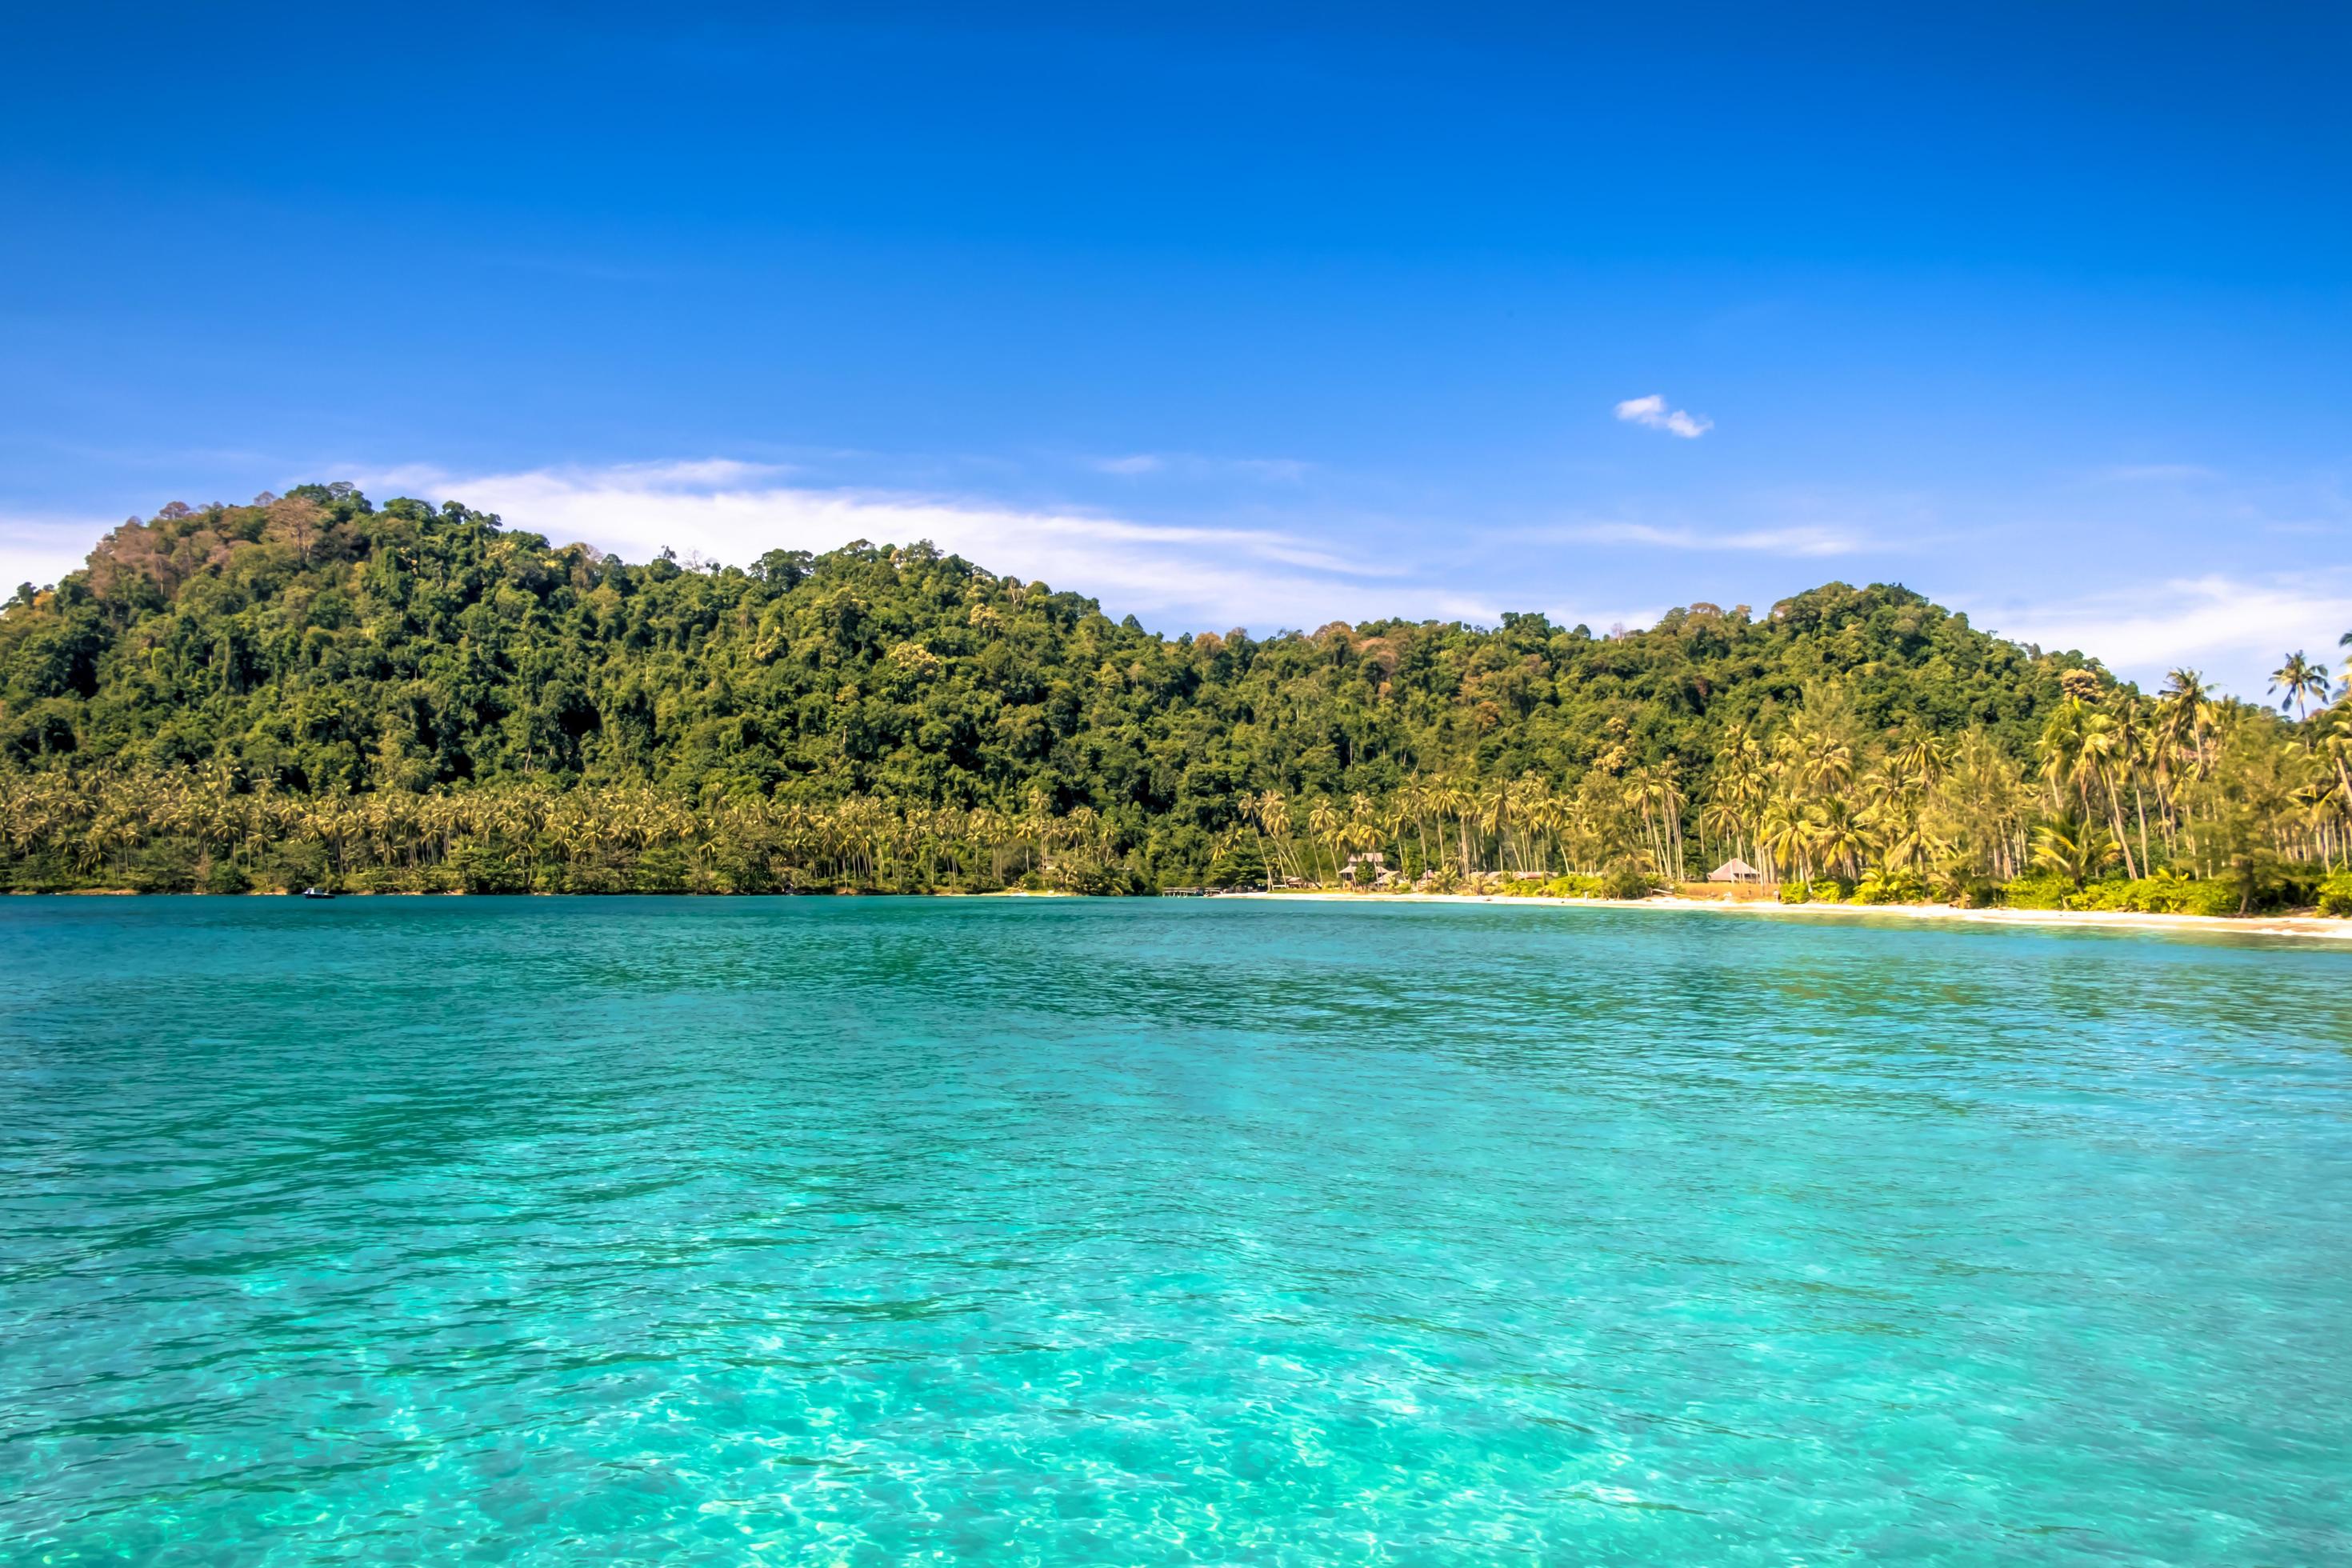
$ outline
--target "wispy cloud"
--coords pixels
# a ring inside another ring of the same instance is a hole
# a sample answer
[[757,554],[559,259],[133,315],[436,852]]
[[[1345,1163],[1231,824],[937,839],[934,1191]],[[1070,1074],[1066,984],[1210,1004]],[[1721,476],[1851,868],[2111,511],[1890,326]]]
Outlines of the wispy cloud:
[[857,539],[897,544],[926,540],[987,568],[1097,596],[1114,616],[1132,611],[1167,627],[1308,626],[1340,616],[1459,614],[1453,595],[1400,581],[1406,569],[1390,561],[1366,561],[1286,531],[1160,523],[1071,509],[1023,508],[980,497],[817,486],[799,481],[776,466],[715,459],[466,475],[431,468],[397,468],[357,476],[371,494],[404,492],[464,501],[563,542],[576,539],[641,560],[665,547],[739,564],[777,547],[824,551]]
[[1224,458],[1181,452],[1140,452],[1087,459],[1085,466],[1099,473],[1121,477],[1169,476],[1194,479],[1234,478],[1263,482],[1290,484],[1303,480],[1315,466],[1300,459]]
[[1613,408],[1617,420],[1664,431],[1682,438],[1696,438],[1713,427],[1711,419],[1679,409],[1670,409],[1662,394],[1620,401]]
[[1553,531],[1553,537],[1591,543],[1635,545],[1689,552],[1730,551],[1803,557],[1836,556],[1864,549],[1865,542],[1857,536],[1816,525],[1746,530],[1726,533],[1709,533],[1685,527],[1667,528],[1632,522],[1613,521],[1578,526]]
[[2098,482],[2134,485],[2157,484],[2179,484],[2220,479],[2222,476],[2219,470],[2203,465],[2189,463],[2151,463],[2145,464],[2111,465],[2094,471],[2092,478]]
[[1967,605],[1975,624],[2011,638],[2054,648],[2081,649],[2126,677],[2148,683],[2178,665],[2196,666],[2228,691],[2258,700],[2283,655],[2299,649],[2334,666],[2338,637],[2352,627],[2352,573],[2339,572],[2256,579],[2215,574],[2156,582],[2074,597]]

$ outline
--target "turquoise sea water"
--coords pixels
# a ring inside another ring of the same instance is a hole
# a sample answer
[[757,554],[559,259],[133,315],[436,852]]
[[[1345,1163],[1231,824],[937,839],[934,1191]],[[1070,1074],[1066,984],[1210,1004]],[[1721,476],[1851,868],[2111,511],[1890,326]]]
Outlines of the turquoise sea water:
[[2352,1547],[2352,952],[2294,943],[1581,910],[1027,900],[15,900],[0,903],[0,1558],[11,1563],[1314,1563],[2343,1562]]

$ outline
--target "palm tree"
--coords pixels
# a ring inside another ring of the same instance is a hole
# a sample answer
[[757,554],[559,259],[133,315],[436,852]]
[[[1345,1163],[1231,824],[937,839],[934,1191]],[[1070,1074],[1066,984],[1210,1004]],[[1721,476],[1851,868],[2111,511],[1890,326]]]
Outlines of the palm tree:
[[2107,800],[2109,822],[2121,850],[2127,875],[2136,879],[2140,873],[2134,862],[2125,832],[2119,797],[2108,763],[2125,751],[2115,720],[2104,713],[2093,713],[2084,723],[2075,767],[2082,775],[2077,787],[2087,808],[2089,802],[2089,784],[2095,781]]
[[1268,892],[1274,891],[1274,860],[1266,847],[1268,829],[1268,802],[1279,806],[1280,797],[1269,791],[1263,795],[1243,794],[1238,804],[1238,814],[1252,827],[1257,845]]
[[1424,872],[1431,865],[1425,820],[1433,808],[1433,793],[1417,772],[1410,777],[1400,790],[1397,804],[1398,810],[1412,823],[1421,854],[1421,863]]
[[2337,778],[2339,811],[2352,817],[2352,702],[2338,707],[2333,713],[2329,731],[2319,742],[2334,769]]
[[[1344,820],[1328,796],[1318,796],[1308,814],[1308,828],[1313,841],[1332,845]],[[1331,847],[1331,855],[1335,880],[1338,873],[1338,857],[1336,847]]]
[[2271,691],[2284,693],[2280,705],[2282,712],[2293,708],[2299,722],[2307,717],[2307,703],[2310,699],[2326,700],[2328,678],[2326,667],[2310,662],[2300,650],[2287,656],[2281,668],[2271,675]]
[[1288,803],[1279,793],[1268,789],[1260,796],[1259,816],[1266,832],[1275,841],[1277,853],[1285,863],[1286,875],[1296,876],[1298,870],[1295,851],[1291,845],[1293,824]]
[[1807,859],[1810,824],[1790,795],[1776,793],[1767,803],[1759,830],[1759,844],[1772,875],[1784,879],[1789,871],[1798,871],[1801,879],[1811,880],[1811,868]]
[[1811,845],[1826,865],[1837,865],[1850,877],[1859,870],[1859,858],[1867,847],[1844,799],[1832,795],[1820,804]]
[[2106,828],[2086,816],[2070,811],[2036,826],[2033,836],[2033,864],[2063,876],[2078,888],[2117,858],[2117,846]]
[[1466,782],[1454,781],[1445,784],[1439,793],[1439,807],[1444,814],[1453,816],[1456,820],[1462,875],[1466,879],[1471,873],[1471,852],[1468,834],[1472,816],[1475,809],[1476,797]]
[[2142,784],[2143,770],[2150,758],[2155,742],[2141,701],[2136,698],[2122,704],[2116,717],[2116,753],[2132,788],[2139,844],[2139,865],[2141,875],[2152,872],[2152,866],[2147,848],[2147,819]]
[[2159,705],[2161,721],[2168,738],[2177,749],[2202,763],[2210,756],[2208,744],[2219,712],[2199,671],[2178,668],[2169,673]]
[[1496,842],[1497,870],[1502,869],[1505,835],[1511,820],[1511,798],[1508,781],[1498,780],[1476,796],[1474,805],[1475,825],[1483,834],[1493,834]]
[[1679,779],[1679,763],[1674,756],[1667,756],[1652,773],[1651,790],[1664,823],[1667,843],[1672,858],[1670,874],[1677,882],[1684,878],[1682,816],[1686,802]]

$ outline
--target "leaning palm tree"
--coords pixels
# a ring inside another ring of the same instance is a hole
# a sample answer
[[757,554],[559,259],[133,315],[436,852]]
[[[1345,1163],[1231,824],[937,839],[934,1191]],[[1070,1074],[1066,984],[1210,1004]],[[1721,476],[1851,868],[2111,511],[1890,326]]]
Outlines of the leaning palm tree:
[[1250,826],[1256,842],[1268,892],[1274,889],[1275,860],[1265,843],[1271,831],[1269,819],[1273,809],[1280,807],[1280,797],[1270,790],[1263,795],[1244,794],[1237,804],[1237,811],[1242,820]]
[[2293,708],[2299,722],[2306,718],[2309,700],[2326,700],[2329,673],[2326,667],[2309,661],[2300,650],[2287,656],[2280,669],[2272,673],[2270,690],[2283,694],[2280,705],[2282,712]]
[[[1338,858],[1336,837],[1344,819],[1328,796],[1318,796],[1308,813],[1309,843],[1322,843],[1329,847],[1335,880],[1338,873]],[[1319,868],[1316,879],[1320,880]]]
[[2140,874],[2126,837],[2120,797],[2110,762],[2127,766],[2127,757],[2118,727],[2112,717],[2099,712],[2086,721],[2080,733],[2080,750],[2075,760],[2079,794],[2088,810],[2092,805],[2090,784],[2095,782],[2107,801],[2108,822],[2120,847],[2127,876],[2136,879]]

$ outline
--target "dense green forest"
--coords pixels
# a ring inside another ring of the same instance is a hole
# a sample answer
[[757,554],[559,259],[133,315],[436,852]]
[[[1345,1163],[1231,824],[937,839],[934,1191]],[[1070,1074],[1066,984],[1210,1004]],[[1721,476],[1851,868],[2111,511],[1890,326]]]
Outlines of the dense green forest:
[[2000,900],[2231,910],[2345,898],[2352,700],[2327,705],[2327,673],[2298,654],[2279,672],[2288,713],[2214,697],[2187,670],[2154,697],[2116,683],[2093,660],[1995,639],[1902,587],[1825,585],[1756,614],[1697,604],[1622,637],[1513,614],[1496,628],[1390,620],[1255,638],[1238,632],[1162,638],[1076,595],[995,574],[921,544],[771,552],[745,567],[625,562],[466,510],[325,486],[126,521],[53,590],[21,589],[0,617],[0,879],[17,890],[94,886],[226,891],[319,883],[420,890],[1151,889],[1181,885],[1330,883],[1379,874],[1420,886],[1642,891],[1739,854],[1795,898]]

